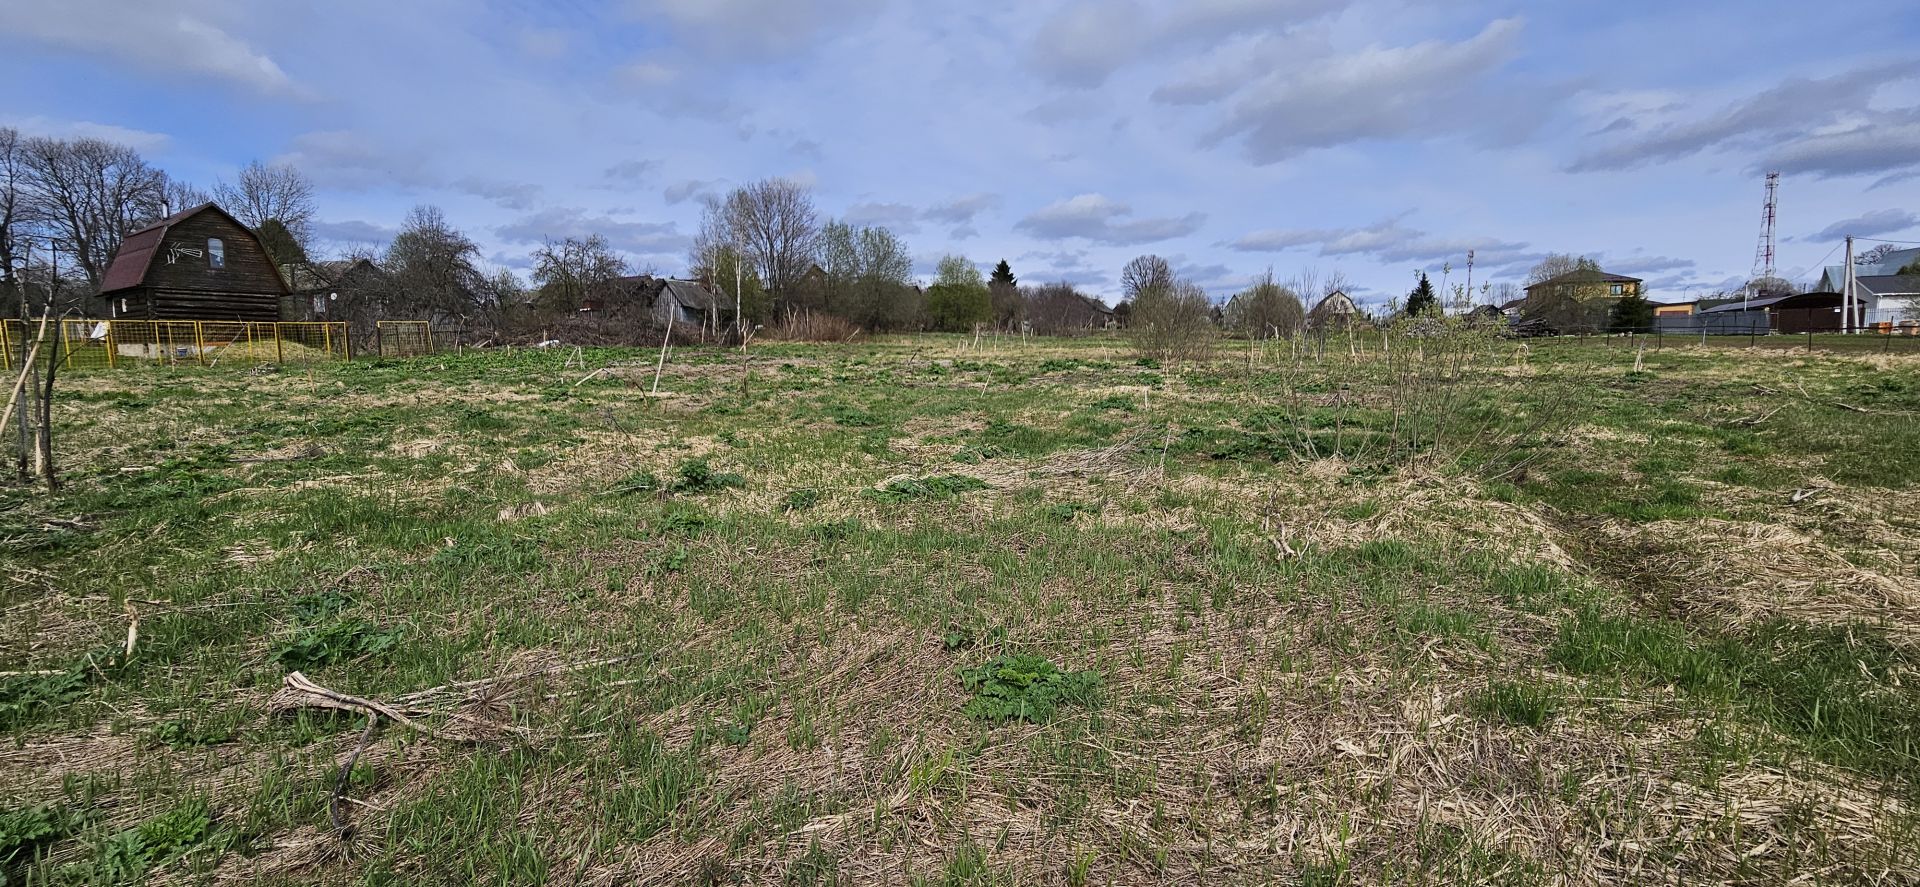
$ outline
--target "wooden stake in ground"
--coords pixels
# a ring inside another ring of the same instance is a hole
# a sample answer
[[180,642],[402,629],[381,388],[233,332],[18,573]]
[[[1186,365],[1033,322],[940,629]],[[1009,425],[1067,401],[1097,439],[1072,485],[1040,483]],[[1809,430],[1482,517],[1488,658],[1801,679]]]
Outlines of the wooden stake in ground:
[[674,319],[673,313],[669,312],[668,321],[656,367],[656,372],[649,395],[657,396],[660,381],[671,338]]

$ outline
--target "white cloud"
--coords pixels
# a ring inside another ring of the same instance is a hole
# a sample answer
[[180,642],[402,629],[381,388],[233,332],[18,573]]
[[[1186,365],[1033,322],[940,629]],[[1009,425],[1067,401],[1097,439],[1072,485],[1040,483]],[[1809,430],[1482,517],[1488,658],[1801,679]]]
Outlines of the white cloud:
[[[1478,80],[1515,57],[1521,25],[1518,19],[1502,19],[1489,23],[1479,34],[1460,42],[1429,41],[1402,47],[1374,46],[1351,54],[1313,59],[1280,67],[1241,90],[1221,123],[1209,134],[1207,142],[1240,137],[1252,162],[1263,164],[1280,161],[1310,149],[1329,147],[1363,139],[1398,137],[1460,127],[1468,123],[1459,115],[1460,98],[1478,85]],[[1504,114],[1529,113],[1509,101]]]
[[1175,5],[1165,15],[1157,15],[1135,0],[1077,0],[1062,7],[1039,26],[1026,49],[1029,64],[1043,76],[1062,85],[1081,88],[1096,87],[1121,68],[1131,64],[1165,60],[1168,53],[1216,42],[1233,35],[1280,29],[1313,20],[1346,5],[1347,0],[1189,0]]
[[102,60],[131,63],[159,73],[186,73],[223,80],[267,95],[303,95],[275,61],[243,40],[210,22],[232,20],[236,7],[220,2],[129,3],[112,0],[64,0],[54,5],[15,1],[0,4],[0,33]]
[[112,142],[145,152],[157,150],[166,146],[170,140],[169,135],[113,125],[86,121],[55,119],[42,116],[24,117],[0,117],[0,124],[16,129],[24,136],[36,136],[64,139],[89,138]]

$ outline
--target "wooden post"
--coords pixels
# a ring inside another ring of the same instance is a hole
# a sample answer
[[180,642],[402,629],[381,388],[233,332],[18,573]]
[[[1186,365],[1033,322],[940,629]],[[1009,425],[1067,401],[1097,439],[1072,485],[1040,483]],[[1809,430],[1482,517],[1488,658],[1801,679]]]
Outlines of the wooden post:
[[195,338],[196,357],[201,366],[206,364],[203,321],[193,321],[194,334]]
[[64,318],[59,322],[60,336],[60,344],[64,353],[67,368],[72,369],[72,350],[70,345],[69,330],[68,322]]
[[276,364],[284,364],[284,351],[281,324],[277,323],[272,324],[276,349]]
[[434,353],[430,321],[423,322],[426,348],[426,353],[430,354]]
[[117,345],[115,339],[116,322],[112,320],[101,321],[105,326],[104,342],[106,351],[109,369],[117,367]]
[[[323,323],[323,338],[328,356],[331,357],[331,323]],[[350,354],[348,358],[350,361]]]

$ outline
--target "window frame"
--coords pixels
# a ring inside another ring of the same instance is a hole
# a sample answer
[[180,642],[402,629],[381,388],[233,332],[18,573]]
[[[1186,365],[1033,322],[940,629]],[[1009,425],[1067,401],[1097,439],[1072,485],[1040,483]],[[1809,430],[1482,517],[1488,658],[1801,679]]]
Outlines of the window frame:
[[226,267],[226,260],[224,239],[216,236],[211,236],[206,239],[208,270],[223,271]]

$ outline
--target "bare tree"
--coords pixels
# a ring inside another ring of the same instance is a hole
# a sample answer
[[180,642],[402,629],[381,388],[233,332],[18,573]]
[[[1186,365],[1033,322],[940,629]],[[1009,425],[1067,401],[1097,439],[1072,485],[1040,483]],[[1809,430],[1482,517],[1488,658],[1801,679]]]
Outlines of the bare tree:
[[626,262],[610,248],[602,236],[593,235],[584,239],[568,238],[556,243],[549,240],[533,254],[535,266],[532,277],[537,290],[536,300],[539,307],[547,311],[569,313],[579,310],[590,299],[605,296],[614,280],[627,274]]
[[1552,253],[1543,258],[1528,274],[1527,285],[1532,286],[1570,272],[1585,270],[1597,271],[1601,268],[1596,261],[1589,257],[1560,253]]
[[60,140],[36,138],[26,140],[23,146],[25,192],[38,209],[47,228],[69,250],[92,288],[98,287],[124,235],[160,217],[165,203],[166,174],[148,164],[134,149],[96,139]]
[[218,182],[212,192],[221,207],[251,228],[258,229],[270,220],[278,221],[298,242],[305,244],[309,238],[314,217],[313,188],[309,180],[294,167],[284,164],[267,165],[255,160],[241,170],[236,183]]
[[211,197],[204,191],[184,180],[168,176],[163,189],[162,205],[159,210],[161,215],[168,216],[212,201]]
[[816,211],[806,187],[786,179],[775,178],[762,180],[732,191],[723,202],[723,215],[729,240],[756,269],[772,295],[776,309],[792,296],[796,286],[812,264],[820,232]]
[[1142,294],[1170,289],[1174,282],[1174,277],[1168,261],[1156,255],[1142,255],[1130,261],[1123,269],[1122,280],[1123,300],[1137,303]]
[[1063,281],[1023,289],[1025,305],[1024,313],[1034,332],[1041,335],[1064,336],[1078,336],[1085,335],[1103,326],[1108,316],[1096,300],[1080,292],[1067,282]]
[[22,240],[32,223],[31,207],[25,192],[25,163],[22,139],[16,129],[0,126],[0,317],[11,316],[17,313],[25,283],[17,276],[16,259],[22,255]]
[[1346,274],[1341,269],[1335,269],[1327,275],[1320,288],[1316,291],[1310,288],[1299,291],[1302,296],[1318,299],[1323,298],[1337,292],[1345,292],[1350,284]]
[[1225,308],[1228,326],[1253,339],[1291,337],[1303,328],[1305,321],[1305,309],[1295,289],[1277,283],[1270,269],[1249,288],[1235,295]]
[[487,289],[481,285],[481,275],[477,267],[478,247],[472,240],[450,225],[437,207],[422,205],[411,210],[387,251],[384,265],[391,276],[393,292],[388,308],[418,315],[444,315],[468,319],[483,314],[492,306],[486,300]]

